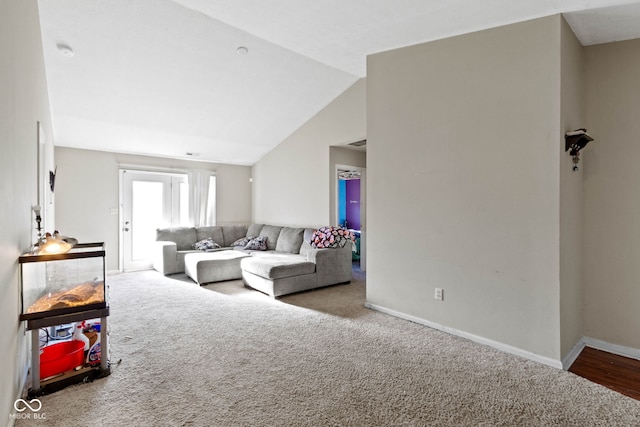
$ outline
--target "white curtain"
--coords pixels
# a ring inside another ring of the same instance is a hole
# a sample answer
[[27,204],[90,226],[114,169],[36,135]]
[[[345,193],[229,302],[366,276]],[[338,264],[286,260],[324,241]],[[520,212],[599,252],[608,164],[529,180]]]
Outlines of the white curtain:
[[208,217],[207,213],[208,201],[209,187],[211,172],[207,171],[188,171],[189,197],[189,220],[190,224],[196,227],[209,225],[207,223]]

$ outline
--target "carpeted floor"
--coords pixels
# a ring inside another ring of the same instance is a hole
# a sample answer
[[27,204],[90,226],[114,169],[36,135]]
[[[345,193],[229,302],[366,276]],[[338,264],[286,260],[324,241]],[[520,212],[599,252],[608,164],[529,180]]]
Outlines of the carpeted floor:
[[199,287],[184,276],[165,277],[154,271],[109,275],[111,303],[110,332],[112,375],[91,383],[72,386],[41,398],[44,420],[17,420],[16,426],[397,426],[635,426],[640,425],[640,403],[572,374],[522,359],[475,343],[364,308],[365,288],[363,280],[274,300],[243,287],[240,280]]

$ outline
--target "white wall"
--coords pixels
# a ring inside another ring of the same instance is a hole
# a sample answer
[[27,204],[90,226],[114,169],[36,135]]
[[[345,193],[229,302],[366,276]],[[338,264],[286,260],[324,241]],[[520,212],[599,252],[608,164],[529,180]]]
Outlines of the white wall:
[[250,167],[232,165],[208,163],[112,153],[61,147],[56,147],[55,153],[58,170],[56,189],[56,215],[57,227],[61,234],[75,237],[82,242],[105,241],[107,250],[107,270],[118,270],[119,227],[117,215],[111,215],[111,210],[119,208],[119,164],[184,170],[191,169],[211,170],[216,172],[217,192],[217,224],[246,223],[251,222],[251,200]]
[[[583,171],[573,172],[573,165],[571,157],[565,150],[565,144],[561,143],[558,148],[560,153],[560,304],[561,342],[561,356],[566,356],[583,335],[583,278],[582,274],[583,222]],[[562,22],[561,89],[561,140],[564,141],[564,132],[586,127],[584,97],[584,50],[569,26],[563,18]],[[584,164],[578,164],[582,170]]]
[[[559,319],[559,223],[561,130],[560,121],[560,16],[554,16],[368,56],[367,96],[368,254],[367,302],[371,305],[523,350],[557,366],[561,355]],[[435,287],[444,288],[444,301],[433,300]]]
[[23,388],[28,360],[28,347],[29,335],[25,333],[23,324],[19,322],[20,302],[17,259],[21,252],[34,243],[34,223],[30,206],[37,204],[37,144],[37,121],[41,122],[50,144],[52,134],[37,5],[36,0],[3,0],[0,4],[0,114],[0,145],[2,152],[0,159],[0,195],[3,207],[0,211],[0,223],[3,229],[0,238],[0,339],[0,425],[6,425],[10,421],[9,414],[14,412],[12,404]]
[[637,330],[640,322],[640,230],[638,226],[640,215],[640,169],[637,164],[640,157],[640,83],[640,40],[622,42],[586,47],[586,68],[587,128],[594,139],[584,151],[583,159],[585,216],[584,221],[584,264],[585,300],[584,309],[585,335],[614,344],[640,349],[640,335]]
[[253,222],[297,226],[320,226],[330,224],[331,219],[330,190],[331,185],[330,146],[358,141],[366,138],[366,81],[362,78],[253,166]]

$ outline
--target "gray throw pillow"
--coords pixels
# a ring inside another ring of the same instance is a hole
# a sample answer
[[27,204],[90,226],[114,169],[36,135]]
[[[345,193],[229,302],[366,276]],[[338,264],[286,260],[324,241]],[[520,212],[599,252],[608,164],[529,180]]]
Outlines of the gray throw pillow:
[[220,245],[215,242],[210,238],[206,238],[197,242],[193,245],[193,248],[198,250],[205,251],[217,249],[221,248],[220,247]]
[[267,250],[267,237],[258,237],[251,239],[244,248],[246,250],[256,250],[263,251]]
[[231,246],[235,247],[237,246],[241,246],[243,247],[247,245],[252,238],[253,237],[243,237],[233,242]]

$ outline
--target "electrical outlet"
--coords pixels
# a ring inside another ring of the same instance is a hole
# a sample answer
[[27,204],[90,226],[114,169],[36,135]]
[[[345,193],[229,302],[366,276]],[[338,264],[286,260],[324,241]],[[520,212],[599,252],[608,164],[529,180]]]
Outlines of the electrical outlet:
[[437,300],[443,300],[443,289],[441,288],[435,288],[435,293],[434,298]]

